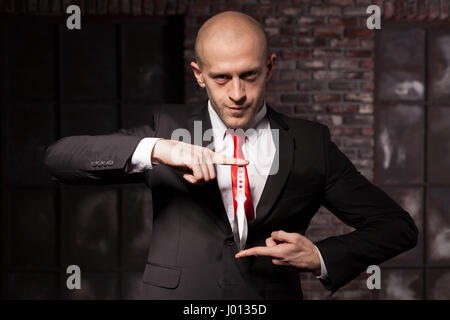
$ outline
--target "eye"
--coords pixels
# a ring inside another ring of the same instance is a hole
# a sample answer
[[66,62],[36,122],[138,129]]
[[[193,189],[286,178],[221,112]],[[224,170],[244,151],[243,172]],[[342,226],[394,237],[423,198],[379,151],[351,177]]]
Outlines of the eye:
[[257,72],[255,71],[250,71],[248,72],[247,72],[243,74],[242,73],[242,78],[249,80],[254,80],[256,78],[257,74]]

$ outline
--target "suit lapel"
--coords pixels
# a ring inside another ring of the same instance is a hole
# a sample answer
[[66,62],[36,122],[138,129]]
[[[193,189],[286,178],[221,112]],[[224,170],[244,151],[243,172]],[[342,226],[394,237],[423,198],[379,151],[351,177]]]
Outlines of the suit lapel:
[[250,229],[252,229],[266,219],[270,211],[274,205],[280,193],[284,187],[292,167],[294,156],[294,142],[289,133],[289,128],[278,113],[269,107],[267,107],[270,126],[272,130],[278,130],[279,138],[278,146],[275,140],[276,152],[272,168],[277,165],[276,162],[278,158],[278,172],[268,176],[267,180],[260,199],[256,209],[256,219],[248,225]]

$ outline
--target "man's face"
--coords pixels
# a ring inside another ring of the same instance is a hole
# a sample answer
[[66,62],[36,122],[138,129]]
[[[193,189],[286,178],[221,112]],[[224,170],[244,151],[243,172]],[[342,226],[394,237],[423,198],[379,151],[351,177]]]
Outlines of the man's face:
[[191,63],[199,85],[206,88],[208,96],[214,109],[227,127],[234,128],[248,128],[256,114],[262,106],[264,99],[266,82],[269,78],[276,58],[274,54],[268,59],[260,42],[250,37],[231,41],[206,41],[203,47],[201,64]]

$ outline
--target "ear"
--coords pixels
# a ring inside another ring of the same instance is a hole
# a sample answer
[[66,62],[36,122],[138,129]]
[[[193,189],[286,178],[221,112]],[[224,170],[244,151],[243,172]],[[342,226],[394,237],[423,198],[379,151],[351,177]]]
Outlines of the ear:
[[197,83],[198,83],[200,87],[205,88],[205,83],[202,74],[202,70],[201,72],[200,68],[196,62],[192,61],[190,64],[194,73],[195,78],[196,76]]
[[267,72],[267,76],[266,81],[268,81],[271,77],[273,73],[273,71],[276,61],[277,57],[275,53],[272,53],[267,61],[267,67],[268,71]]

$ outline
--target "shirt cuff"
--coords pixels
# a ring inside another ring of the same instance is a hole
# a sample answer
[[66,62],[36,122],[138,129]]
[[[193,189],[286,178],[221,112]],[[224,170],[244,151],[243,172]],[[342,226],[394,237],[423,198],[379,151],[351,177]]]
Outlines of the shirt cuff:
[[127,173],[134,173],[141,172],[152,169],[152,165],[158,163],[151,160],[151,155],[154,147],[157,141],[162,138],[143,138],[139,143],[134,152],[131,158],[131,160],[127,169]]
[[321,267],[321,274],[318,276],[316,276],[317,279],[321,279],[327,281],[329,280],[328,273],[327,269],[321,254],[319,249],[315,246],[319,255]]

